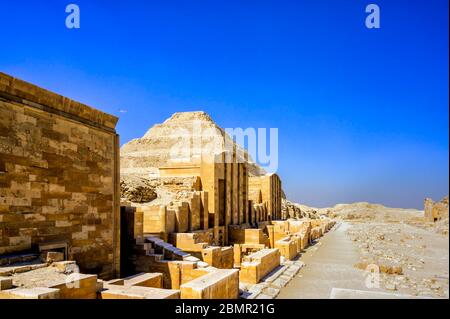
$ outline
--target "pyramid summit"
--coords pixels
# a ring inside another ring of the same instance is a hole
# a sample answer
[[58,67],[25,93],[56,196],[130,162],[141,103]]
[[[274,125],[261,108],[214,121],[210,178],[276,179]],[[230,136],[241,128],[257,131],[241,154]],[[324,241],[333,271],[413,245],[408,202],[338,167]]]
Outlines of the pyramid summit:
[[201,120],[208,121],[214,123],[212,119],[209,114],[204,111],[187,111],[185,112],[177,112],[175,113],[168,119],[164,122],[168,122],[174,120]]
[[162,123],[154,125],[145,133],[143,137],[134,139],[122,146],[121,151],[121,174],[158,175],[158,167],[163,167],[175,163],[193,163],[199,161],[206,149],[209,153],[219,154],[225,151],[225,145],[231,145],[237,150],[238,161],[247,162],[250,175],[261,175],[266,174],[264,170],[256,164],[252,162],[247,153],[242,147],[238,145],[226,134],[224,130],[214,122],[210,115],[203,111],[194,111],[190,112],[179,112],[175,113]]

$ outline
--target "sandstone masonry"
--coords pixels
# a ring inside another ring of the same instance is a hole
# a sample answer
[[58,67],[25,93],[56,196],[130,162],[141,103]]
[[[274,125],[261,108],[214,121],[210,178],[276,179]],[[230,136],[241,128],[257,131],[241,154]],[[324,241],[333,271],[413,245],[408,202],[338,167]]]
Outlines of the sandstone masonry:
[[111,277],[119,271],[119,168],[119,138],[114,129],[118,118],[2,73],[0,73],[0,255],[26,251],[35,252],[49,248],[63,251],[68,260],[76,260],[82,271],[97,274],[101,277]]

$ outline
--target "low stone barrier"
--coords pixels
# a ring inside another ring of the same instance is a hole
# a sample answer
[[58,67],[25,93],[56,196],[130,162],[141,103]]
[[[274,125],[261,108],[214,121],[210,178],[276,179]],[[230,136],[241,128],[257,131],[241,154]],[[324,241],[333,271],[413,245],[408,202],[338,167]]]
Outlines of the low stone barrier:
[[297,255],[298,250],[297,245],[297,240],[294,238],[289,237],[285,237],[285,238],[279,240],[275,242],[275,248],[278,248],[280,252],[281,256],[282,256],[288,260],[290,260],[294,259]]
[[263,249],[257,252],[245,257],[243,263],[242,261],[239,275],[240,281],[248,283],[255,284],[259,282],[260,280],[274,269],[280,265],[280,251],[276,248],[274,249]]
[[239,271],[236,269],[217,269],[196,279],[194,279],[180,286],[182,300],[183,299],[237,299],[239,295]]

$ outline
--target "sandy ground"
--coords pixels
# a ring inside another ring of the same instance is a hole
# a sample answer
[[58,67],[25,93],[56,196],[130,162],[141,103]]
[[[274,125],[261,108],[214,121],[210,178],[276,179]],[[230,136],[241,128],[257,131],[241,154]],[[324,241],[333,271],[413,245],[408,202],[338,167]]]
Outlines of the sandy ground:
[[[432,231],[411,226],[405,223],[383,223],[371,221],[359,222],[348,222],[342,221],[316,243],[305,251],[300,258],[306,265],[290,283],[280,291],[278,298],[329,298],[333,288],[351,289],[374,292],[384,292],[414,297],[448,298],[449,237]],[[377,287],[369,282],[369,278],[374,278],[366,271],[366,264],[383,264],[383,269],[394,264],[401,273],[393,274],[380,273]]]
[[[448,235],[437,233],[432,229],[420,228],[401,222],[386,223],[378,222],[354,223],[347,233],[358,248],[360,255],[360,267],[365,268],[367,264],[377,264],[381,269],[381,285],[389,291],[421,297],[449,298],[449,239]],[[392,267],[396,267],[397,271],[392,271]]]

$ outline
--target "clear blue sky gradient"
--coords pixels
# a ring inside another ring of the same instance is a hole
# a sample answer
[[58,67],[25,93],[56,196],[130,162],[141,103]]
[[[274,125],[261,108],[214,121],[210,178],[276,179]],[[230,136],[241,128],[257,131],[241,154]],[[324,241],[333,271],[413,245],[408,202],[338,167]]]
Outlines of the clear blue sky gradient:
[[[200,1],[102,1],[72,0],[81,8],[81,29],[72,31],[65,27],[65,7],[70,1],[1,1],[0,5],[0,28],[2,35],[0,70],[120,117],[118,128],[122,143],[143,135],[150,126],[164,120],[176,111],[205,110],[221,127],[279,127],[279,171],[288,198],[299,202],[322,207],[341,202],[368,201],[392,206],[422,208],[424,196],[439,199],[449,192],[449,129],[448,0],[410,1],[403,0],[339,1],[234,1],[228,0]],[[365,5],[375,3],[381,7],[381,30],[365,28]]]

